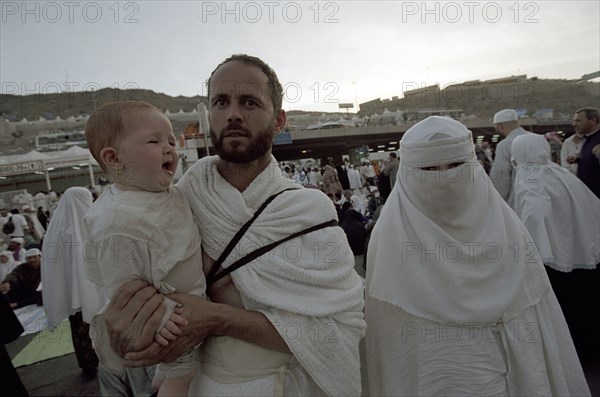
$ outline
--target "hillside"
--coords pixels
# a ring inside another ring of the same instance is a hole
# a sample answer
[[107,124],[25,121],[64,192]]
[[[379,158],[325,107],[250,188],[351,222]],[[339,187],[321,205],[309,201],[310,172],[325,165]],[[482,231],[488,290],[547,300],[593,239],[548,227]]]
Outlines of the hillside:
[[476,85],[460,84],[442,88],[436,92],[423,92],[407,98],[394,98],[386,100],[376,100],[360,105],[360,114],[364,116],[382,112],[386,109],[393,111],[399,109],[404,111],[434,109],[462,109],[466,115],[474,115],[480,118],[491,118],[496,111],[504,108],[527,109],[530,115],[540,109],[548,108],[554,110],[554,118],[561,119],[571,119],[574,110],[585,106],[600,107],[600,83],[584,82],[580,83],[573,80],[540,80],[533,78],[524,82],[501,84],[480,84]]
[[16,121],[26,118],[30,120],[36,120],[40,117],[46,118],[59,116],[64,119],[70,116],[77,116],[81,114],[90,114],[96,108],[111,101],[134,100],[140,100],[148,102],[166,111],[176,112],[181,109],[188,112],[196,108],[199,102],[206,102],[206,98],[201,96],[189,97],[180,96],[174,97],[161,93],[157,93],[151,90],[135,89],[124,90],[111,88],[107,88],[92,92],[76,92],[55,94],[35,94],[22,96],[16,95],[0,94],[0,116],[11,121]]

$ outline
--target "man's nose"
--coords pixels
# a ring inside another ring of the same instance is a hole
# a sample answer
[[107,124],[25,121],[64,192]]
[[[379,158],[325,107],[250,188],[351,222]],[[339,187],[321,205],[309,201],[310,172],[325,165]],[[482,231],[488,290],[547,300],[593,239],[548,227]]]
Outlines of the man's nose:
[[242,119],[242,110],[240,105],[236,103],[232,103],[229,107],[228,120],[228,122],[237,121],[241,121]]

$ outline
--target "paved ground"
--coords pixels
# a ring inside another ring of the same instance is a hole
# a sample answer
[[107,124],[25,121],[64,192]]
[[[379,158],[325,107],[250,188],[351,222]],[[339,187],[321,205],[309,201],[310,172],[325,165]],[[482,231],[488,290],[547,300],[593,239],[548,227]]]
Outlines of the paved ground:
[[[78,367],[74,353],[28,366],[18,368],[17,371],[31,396],[99,396],[99,389],[97,377],[91,379],[84,376]],[[593,396],[600,396],[600,366],[585,369]],[[10,356],[14,357],[36,334],[29,334],[6,346]],[[363,359],[361,364],[363,375],[366,373],[365,360]],[[363,376],[363,387],[367,390],[367,384]],[[364,351],[364,343],[361,343],[361,356]],[[367,392],[362,395],[367,396]]]
[[[78,365],[74,354],[69,354],[57,358],[48,360],[27,366],[17,368],[17,371],[23,383],[31,396],[99,396],[99,389],[97,377],[90,378],[83,375]],[[30,334],[21,337],[12,343],[6,346],[10,356],[12,358],[30,342],[37,334]]]

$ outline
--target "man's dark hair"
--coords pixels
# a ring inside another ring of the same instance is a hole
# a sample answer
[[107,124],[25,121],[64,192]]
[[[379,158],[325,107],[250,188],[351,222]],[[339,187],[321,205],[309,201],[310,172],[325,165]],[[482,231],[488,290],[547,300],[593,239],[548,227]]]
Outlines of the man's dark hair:
[[260,59],[260,58],[244,54],[234,54],[219,64],[213,71],[207,83],[207,88],[208,98],[210,98],[211,81],[214,74],[221,66],[227,63],[235,61],[242,62],[248,65],[257,67],[266,75],[268,79],[267,83],[270,96],[274,109],[275,113],[282,109],[283,89],[275,72],[270,66]]
[[397,154],[395,152],[391,152],[393,153],[390,153],[390,157],[394,158],[395,159],[397,158]]
[[598,109],[596,108],[589,107],[586,107],[576,110],[575,114],[577,114],[581,112],[585,112],[586,119],[590,120],[591,119],[595,118],[597,123],[600,122],[600,113]]

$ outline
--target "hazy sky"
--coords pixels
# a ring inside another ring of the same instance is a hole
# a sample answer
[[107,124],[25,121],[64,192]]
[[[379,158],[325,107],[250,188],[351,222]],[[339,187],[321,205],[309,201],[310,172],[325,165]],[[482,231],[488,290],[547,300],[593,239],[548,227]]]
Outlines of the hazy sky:
[[365,1],[258,1],[254,2],[130,1],[62,1],[1,1],[0,70],[3,93],[23,94],[89,90],[104,87],[145,88],[175,96],[206,95],[204,83],[216,65],[231,54],[246,53],[261,57],[275,69],[286,90],[284,109],[338,111],[338,103],[362,102],[399,95],[405,90],[438,83],[443,87],[448,84],[478,79],[483,80],[521,74],[531,77],[572,79],[600,70],[600,1],[459,1],[455,2]]

